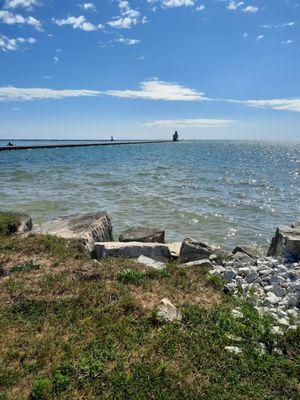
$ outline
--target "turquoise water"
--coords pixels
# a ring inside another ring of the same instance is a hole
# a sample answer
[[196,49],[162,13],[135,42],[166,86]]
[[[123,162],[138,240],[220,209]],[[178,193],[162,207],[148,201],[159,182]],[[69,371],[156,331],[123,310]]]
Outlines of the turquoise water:
[[180,240],[188,236],[207,240],[231,248],[238,243],[256,243],[265,248],[278,224],[290,225],[294,220],[300,220],[300,142],[204,141],[186,141],[186,142],[128,146],[50,149],[9,152],[0,152],[0,209],[28,212],[37,224],[59,215],[107,210],[111,216],[116,237],[122,229],[136,225],[151,225],[163,227],[167,232],[167,240]]

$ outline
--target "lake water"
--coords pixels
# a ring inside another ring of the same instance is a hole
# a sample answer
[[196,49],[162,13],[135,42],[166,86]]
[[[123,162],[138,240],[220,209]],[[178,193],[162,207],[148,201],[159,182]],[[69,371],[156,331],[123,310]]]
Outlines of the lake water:
[[[0,209],[26,212],[32,216],[36,225],[60,215],[107,210],[111,216],[116,239],[122,229],[138,225],[158,226],[166,229],[168,241],[179,240],[189,236],[222,245],[229,249],[238,243],[255,243],[265,248],[278,225],[289,225],[296,220],[300,220],[300,141],[289,142],[227,141],[185,141],[176,143],[146,144],[125,146],[50,149],[8,152],[0,152]],[[5,145],[8,141],[0,141],[0,145]],[[28,144],[20,141],[15,144]]]

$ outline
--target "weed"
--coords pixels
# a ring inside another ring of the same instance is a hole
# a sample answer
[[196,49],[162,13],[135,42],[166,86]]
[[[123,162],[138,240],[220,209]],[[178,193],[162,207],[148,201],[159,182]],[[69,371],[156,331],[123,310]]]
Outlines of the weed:
[[11,268],[10,272],[12,273],[29,272],[31,271],[40,269],[40,265],[38,264],[36,264],[32,261],[30,261],[23,264],[17,265]]
[[130,269],[126,269],[120,272],[118,278],[119,281],[125,284],[129,284],[138,285],[142,283],[145,279],[146,278],[146,274],[145,273],[135,269],[129,268]]

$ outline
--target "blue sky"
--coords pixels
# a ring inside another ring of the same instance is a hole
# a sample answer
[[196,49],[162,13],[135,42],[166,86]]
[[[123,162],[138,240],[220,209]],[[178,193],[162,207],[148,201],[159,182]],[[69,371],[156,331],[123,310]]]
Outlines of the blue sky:
[[177,128],[183,138],[204,139],[300,139],[300,0],[248,0],[241,1],[219,0],[146,0],[137,1],[101,0],[90,1],[62,0],[1,0],[0,8],[0,138],[103,139],[113,135],[117,138],[168,138]]

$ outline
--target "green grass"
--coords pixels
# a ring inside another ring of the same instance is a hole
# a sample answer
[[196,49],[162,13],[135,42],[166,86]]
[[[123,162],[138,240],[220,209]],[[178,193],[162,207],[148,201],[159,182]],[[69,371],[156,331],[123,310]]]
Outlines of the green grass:
[[[2,243],[1,256],[15,266],[26,265],[26,261],[19,264],[18,257],[24,257],[24,252],[31,259],[35,242],[37,251],[35,259],[41,254],[51,262],[48,266],[42,263],[39,269],[24,267],[0,278],[0,400],[7,400],[127,399],[140,400],[149,399],[258,400],[299,400],[299,357],[300,333],[292,331],[282,337],[271,333],[272,320],[268,317],[261,318],[252,306],[221,293],[216,282],[195,268],[183,270],[171,263],[165,271],[156,271],[143,268],[130,260],[122,259],[108,259],[99,264],[95,264],[82,256],[81,251],[68,242],[30,237],[19,243],[10,243],[14,250],[10,250]],[[178,306],[183,316],[182,321],[172,324],[157,324],[154,315],[162,297],[167,297]],[[240,307],[245,318],[236,321],[231,314],[232,307]],[[235,356],[225,351],[225,346],[239,346],[243,353]],[[259,343],[263,343],[267,350],[265,354],[259,353]],[[66,260],[60,259],[64,250],[67,254]],[[282,349],[282,356],[276,352],[276,348]],[[59,249],[58,256],[53,249]]]
[[3,236],[10,235],[16,232],[18,225],[18,220],[15,214],[13,213],[5,212],[0,212],[0,236]]
[[32,271],[40,269],[40,265],[38,264],[36,264],[32,261],[27,262],[22,264],[16,265],[15,266],[11,268],[10,272],[13,273],[29,272]]

